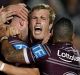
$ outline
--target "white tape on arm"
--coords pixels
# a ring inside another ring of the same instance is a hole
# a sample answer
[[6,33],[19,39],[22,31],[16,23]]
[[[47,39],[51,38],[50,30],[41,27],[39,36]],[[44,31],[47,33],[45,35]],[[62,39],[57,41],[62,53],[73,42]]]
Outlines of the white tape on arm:
[[25,48],[24,47],[23,52],[25,61],[27,64],[31,64],[30,63],[28,56],[27,49]]
[[2,63],[0,67],[0,71],[2,71],[4,69],[5,63]]

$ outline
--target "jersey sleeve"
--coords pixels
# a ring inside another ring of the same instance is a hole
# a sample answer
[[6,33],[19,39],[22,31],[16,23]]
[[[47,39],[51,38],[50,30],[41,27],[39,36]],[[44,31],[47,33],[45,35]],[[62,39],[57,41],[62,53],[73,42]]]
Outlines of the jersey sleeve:
[[24,48],[28,48],[28,45],[17,37],[9,37],[8,42],[9,40],[9,42],[13,47],[14,48],[16,49],[14,50],[18,50],[16,51],[23,49]]
[[31,63],[36,62],[40,62],[44,61],[50,56],[50,52],[46,45],[38,44],[34,46],[33,46],[28,50],[27,51],[28,56]]

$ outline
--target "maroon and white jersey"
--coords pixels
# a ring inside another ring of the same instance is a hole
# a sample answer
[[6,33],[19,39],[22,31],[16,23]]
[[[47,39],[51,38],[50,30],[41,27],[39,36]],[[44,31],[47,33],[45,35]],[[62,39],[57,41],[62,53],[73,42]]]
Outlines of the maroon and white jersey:
[[23,42],[22,41],[15,38],[12,38],[12,36],[9,40],[9,41],[16,50],[20,50],[23,49],[25,60],[27,63],[32,63],[34,62],[38,64],[39,66],[40,71],[41,75],[79,75],[78,73],[80,70],[80,66],[79,66],[77,57],[75,52],[74,52],[75,50],[72,45],[71,43],[58,43],[60,42],[48,45],[44,44],[46,45],[38,44],[30,48],[28,48],[28,46]]
[[78,72],[79,70],[80,72],[80,65],[79,67],[77,57],[74,52],[74,48],[73,48],[71,43],[55,43],[51,45],[44,45],[44,48],[47,50],[51,51],[49,58],[47,59],[43,62],[38,64],[39,66],[41,75],[79,75]]

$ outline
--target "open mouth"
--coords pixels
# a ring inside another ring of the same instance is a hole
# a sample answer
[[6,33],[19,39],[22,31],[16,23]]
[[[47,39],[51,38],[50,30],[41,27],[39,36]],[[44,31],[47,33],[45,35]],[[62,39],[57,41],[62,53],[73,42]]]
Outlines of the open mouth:
[[36,26],[35,29],[35,34],[40,34],[42,32],[42,28],[40,26]]
[[40,27],[35,27],[35,31],[42,31],[42,28]]

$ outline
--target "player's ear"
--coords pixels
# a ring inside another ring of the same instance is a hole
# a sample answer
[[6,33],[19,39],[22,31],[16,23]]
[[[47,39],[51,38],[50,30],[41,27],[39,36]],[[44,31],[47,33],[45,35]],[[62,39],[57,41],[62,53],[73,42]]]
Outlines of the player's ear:
[[75,33],[73,33],[72,38],[73,41],[76,35],[75,34]]
[[52,22],[49,26],[49,31],[52,32],[53,23],[52,25]]

